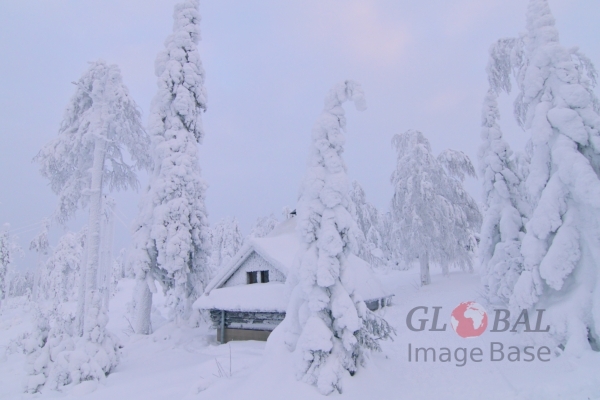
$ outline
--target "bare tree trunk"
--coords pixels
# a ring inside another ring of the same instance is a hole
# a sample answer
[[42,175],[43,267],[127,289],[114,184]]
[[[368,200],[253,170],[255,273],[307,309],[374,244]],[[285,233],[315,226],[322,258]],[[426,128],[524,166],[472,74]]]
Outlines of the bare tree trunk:
[[136,281],[136,285],[134,294],[135,304],[133,327],[136,334],[151,334],[151,317],[152,297],[152,293],[149,287],[146,279],[138,279]]
[[104,223],[102,229],[102,242],[101,249],[99,277],[98,281],[100,286],[99,289],[102,294],[103,306],[107,312],[109,309],[109,304],[112,280],[112,251],[114,227],[114,200],[106,197],[103,212],[104,217],[103,219]]
[[32,293],[32,298],[34,301],[38,301],[39,295],[40,273],[42,266],[42,259],[41,252],[38,252],[37,260],[37,264],[35,269],[34,272],[33,282]]
[[442,272],[444,276],[448,276],[449,272],[449,266],[447,262],[443,261],[441,264],[442,268]]
[[90,199],[88,229],[86,240],[87,260],[85,271],[85,280],[86,284],[84,321],[83,325],[85,334],[90,332],[97,326],[97,318],[101,310],[101,299],[97,289],[98,271],[100,256],[101,230],[102,194],[104,164],[106,152],[106,140],[101,137],[97,137],[95,143],[93,163],[91,172]]
[[428,254],[425,250],[425,252],[421,253],[419,257],[420,268],[421,286],[423,286],[427,285],[431,283],[430,277],[429,264]]
[[77,316],[76,323],[76,329],[78,337],[83,335],[83,331],[85,308],[85,295],[87,260],[88,243],[87,236],[87,231],[83,250],[82,259],[80,265],[80,272],[78,292]]

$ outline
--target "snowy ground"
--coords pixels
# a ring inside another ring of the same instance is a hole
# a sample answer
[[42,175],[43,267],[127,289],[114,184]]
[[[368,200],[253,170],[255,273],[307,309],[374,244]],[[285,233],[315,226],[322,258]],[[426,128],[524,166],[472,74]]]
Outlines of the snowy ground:
[[[417,270],[401,272],[395,271],[380,276],[383,283],[396,294],[393,306],[384,311],[386,318],[396,327],[398,334],[394,342],[384,344],[384,354],[373,354],[366,368],[343,381],[343,395],[335,394],[329,398],[371,399],[600,399],[600,354],[591,351],[580,358],[554,357],[548,362],[490,362],[488,357],[490,341],[502,342],[506,346],[525,345],[524,338],[506,333],[484,333],[480,338],[462,339],[453,332],[449,323],[450,312],[461,302],[478,299],[479,279],[475,274],[454,272],[448,278],[433,274],[433,284],[419,289]],[[34,395],[22,394],[22,384],[26,375],[26,357],[19,352],[16,340],[32,330],[31,309],[22,302],[5,303],[0,317],[0,399],[70,399],[271,399],[323,399],[314,388],[295,380],[288,353],[280,344],[277,330],[267,345],[262,342],[234,342],[219,346],[215,341],[214,332],[206,328],[179,328],[162,320],[157,312],[154,316],[155,333],[148,337],[132,335],[124,315],[131,297],[132,281],[121,281],[119,293],[112,299],[110,329],[120,337],[123,345],[121,361],[116,371],[101,383],[88,382],[65,389],[63,393],[51,392]],[[481,347],[485,353],[482,362],[476,363],[469,360],[460,368],[455,362],[408,362],[408,343],[415,347],[447,347],[451,349]],[[439,324],[448,323],[448,330],[444,332],[410,332],[406,326],[406,315],[415,306],[442,306]]]

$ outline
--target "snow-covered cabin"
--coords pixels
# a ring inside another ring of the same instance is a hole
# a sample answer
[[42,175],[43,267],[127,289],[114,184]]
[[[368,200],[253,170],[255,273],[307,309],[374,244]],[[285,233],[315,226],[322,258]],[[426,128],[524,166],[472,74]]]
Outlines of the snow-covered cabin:
[[[284,318],[289,298],[289,294],[284,283],[300,249],[301,243],[295,231],[296,218],[293,217],[280,224],[267,237],[250,239],[233,258],[208,284],[204,294],[194,304],[194,308],[209,311],[213,324],[217,330],[217,339],[223,343],[233,340],[266,340],[270,333]],[[368,308],[373,311],[391,304],[391,295],[384,290],[381,284],[374,275],[368,263],[354,255],[349,255],[345,277],[365,302]]]

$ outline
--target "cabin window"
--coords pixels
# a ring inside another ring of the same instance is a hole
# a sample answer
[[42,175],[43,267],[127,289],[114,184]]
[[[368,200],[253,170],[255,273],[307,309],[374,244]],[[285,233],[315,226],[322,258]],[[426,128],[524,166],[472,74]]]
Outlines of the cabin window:
[[250,271],[252,272],[247,272],[247,284],[253,284],[258,282],[258,271]]
[[266,271],[260,271],[261,283],[265,283],[269,282],[269,272],[268,270]]
[[267,270],[265,271],[255,271],[247,272],[247,284],[261,283],[265,283],[269,282],[269,271]]

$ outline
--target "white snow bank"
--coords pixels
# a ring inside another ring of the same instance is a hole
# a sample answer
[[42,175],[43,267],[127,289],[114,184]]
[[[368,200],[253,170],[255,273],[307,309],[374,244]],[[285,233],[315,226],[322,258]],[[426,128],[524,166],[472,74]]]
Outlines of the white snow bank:
[[342,273],[341,279],[344,285],[347,290],[355,290],[358,295],[365,301],[375,300],[390,296],[391,294],[383,288],[382,284],[374,275],[369,264],[365,261],[354,255],[349,255],[345,270]]
[[[120,291],[111,299],[109,328],[116,333],[122,333],[123,344],[121,364],[92,393],[83,394],[88,385],[61,393],[51,391],[34,396],[38,400],[63,399],[101,400],[105,399],[118,400],[133,399],[156,400],[171,399],[194,400],[232,399],[241,400],[305,400],[419,399],[503,400],[510,399],[600,399],[600,353],[589,351],[580,358],[559,357],[547,362],[469,362],[463,367],[456,367],[455,363],[407,362],[407,345],[439,348],[443,346],[471,348],[477,346],[489,348],[489,341],[502,341],[506,346],[515,345],[519,346],[530,345],[519,335],[486,332],[479,338],[464,339],[455,334],[449,325],[447,332],[411,332],[406,327],[406,314],[415,306],[443,306],[440,322],[448,323],[452,309],[463,301],[479,299],[480,277],[476,274],[453,272],[447,277],[437,274],[432,274],[432,285],[420,288],[418,270],[392,271],[377,277],[387,290],[397,295],[396,306],[383,309],[384,317],[398,329],[398,337],[392,342],[382,343],[385,353],[374,353],[354,377],[346,376],[343,383],[344,392],[325,398],[312,386],[296,380],[291,354],[283,343],[280,327],[272,333],[268,343],[253,341],[235,341],[222,345],[215,345],[214,331],[205,325],[195,328],[169,323],[155,329],[152,335],[132,335],[123,332],[128,325],[125,319],[126,303],[132,297],[133,281],[119,282]],[[9,304],[5,301],[0,312],[0,399],[34,398],[23,394],[22,383],[26,375],[26,356],[10,345],[25,332],[34,330],[33,311],[27,304]],[[275,285],[270,283],[249,285],[251,287]]]
[[285,285],[281,283],[271,282],[267,283],[253,284],[221,288],[212,290],[210,294],[201,296],[192,306],[196,309],[218,309],[232,311],[252,311],[275,312],[285,312],[289,298]]

